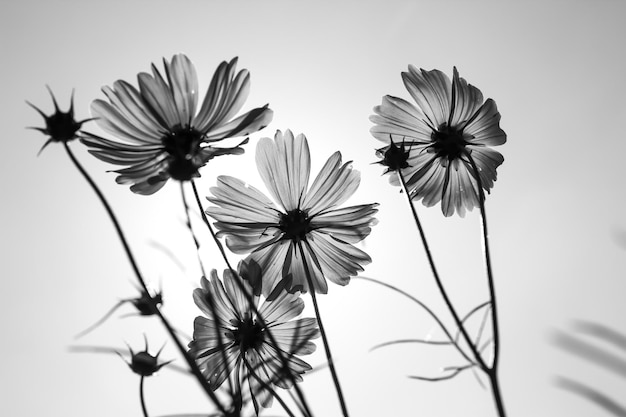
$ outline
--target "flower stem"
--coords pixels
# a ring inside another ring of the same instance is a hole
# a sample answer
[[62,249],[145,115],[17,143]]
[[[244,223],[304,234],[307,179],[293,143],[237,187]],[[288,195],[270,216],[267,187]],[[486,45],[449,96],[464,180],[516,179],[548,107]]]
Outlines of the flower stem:
[[453,317],[455,323],[472,352],[472,353],[481,369],[488,374],[489,369],[469,336],[446,291],[437,271],[425,234],[409,193],[405,180],[400,170],[398,170],[397,173],[419,232],[430,266],[432,272],[439,290],[443,298],[445,303]]
[[277,399],[277,400],[290,417],[296,417],[284,401],[276,392],[271,386],[270,384],[264,381],[256,375],[256,374],[245,357],[245,355],[242,355],[243,360],[249,372],[252,376],[255,379],[266,389],[271,393],[273,397]]
[[191,222],[190,212],[190,208],[187,202],[184,189],[184,184],[181,180],[180,187],[182,200],[185,211],[186,217],[186,225],[193,239],[196,250],[198,261],[202,275],[206,277],[207,276],[202,260],[200,256],[200,244],[194,231]]
[[[201,216],[222,256],[228,268],[235,277],[239,276],[233,267],[232,267],[222,244],[219,240],[208,219],[202,206],[195,182],[192,178],[191,182],[196,202],[201,213]],[[293,385],[305,411],[308,417],[313,417],[303,392],[297,384],[297,382],[289,369],[288,362],[281,349],[276,349],[280,361]],[[244,287],[240,280],[235,279],[235,281],[246,298],[246,300],[257,317],[263,327],[267,329],[267,334],[271,342],[274,346],[278,346],[275,338],[257,307],[251,295]]]
[[344,417],[348,417],[348,412],[334,364],[328,341],[321,317],[316,297],[312,279],[301,242],[298,242],[299,251],[301,256],[310,293],[323,342],[325,352],[332,378],[334,383],[341,408]]
[[139,386],[140,394],[140,399],[143,415],[145,417],[149,417],[146,406],[145,402],[144,393],[144,376],[142,375],[140,379],[140,388]]
[[[66,142],[62,142],[69,157],[96,194],[103,205],[113,224],[120,240],[128,257],[129,261],[139,283],[146,294],[150,294],[144,279],[140,271],[126,239],[120,224],[111,207],[104,195],[84,168],[77,159]],[[194,360],[192,360],[178,338],[175,331],[160,310],[156,302],[150,296],[149,300],[153,304],[154,310],[162,322],[168,332],[196,378],[208,396],[223,414],[227,412],[210,387],[207,380],[202,374]]]
[[477,182],[481,217],[483,248],[485,260],[489,291],[491,301],[492,313],[493,340],[494,346],[493,361],[488,373],[489,375],[494,397],[498,411],[500,417],[505,417],[505,413],[504,406],[500,390],[497,372],[498,370],[500,344],[498,316],[496,300],[495,285],[492,269],[488,234],[486,210],[485,209],[485,196],[480,175],[480,171],[471,155],[466,151],[466,155],[472,167],[474,176]]
[[[200,256],[200,244],[194,232],[191,222],[189,206],[186,199],[183,182],[181,180],[180,184],[181,196],[186,215],[186,225],[191,235],[195,245],[198,260],[203,277],[207,276],[203,266],[202,260]],[[218,344],[221,348],[220,349],[222,359],[226,368],[226,374],[230,376],[231,372],[223,340],[223,336],[218,325],[215,329],[215,334]],[[209,307],[214,318],[217,319],[218,316],[212,292],[209,291],[207,299],[209,303]],[[231,397],[235,394],[232,379],[227,377]]]

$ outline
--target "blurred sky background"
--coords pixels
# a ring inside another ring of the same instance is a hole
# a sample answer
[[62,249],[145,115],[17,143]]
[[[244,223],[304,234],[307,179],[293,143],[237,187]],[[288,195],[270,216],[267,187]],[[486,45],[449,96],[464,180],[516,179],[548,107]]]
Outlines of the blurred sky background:
[[[2,1],[0,11],[2,93],[0,103],[5,128],[2,173],[0,345],[0,416],[139,416],[138,379],[117,355],[70,353],[69,345],[143,348],[143,333],[147,334],[153,353],[167,340],[161,358],[184,365],[159,323],[149,317],[118,318],[134,310],[126,305],[98,330],[75,342],[73,336],[97,320],[120,298],[136,297],[133,274],[105,212],[60,145],[52,144],[37,158],[45,137],[25,126],[44,126],[41,117],[24,103],[26,99],[51,114],[53,107],[44,85],[48,84],[65,110],[74,87],[77,119],[88,118],[90,101],[104,97],[99,88],[121,78],[136,84],[136,74],[182,51],[195,63],[203,95],[219,62],[239,56],[239,67],[251,70],[251,93],[243,110],[269,103],[276,115],[268,128],[252,136],[244,156],[218,158],[203,169],[198,189],[205,196],[219,174],[234,175],[264,190],[254,164],[255,140],[288,128],[308,136],[314,174],[336,149],[362,173],[362,185],[348,204],[380,202],[379,223],[361,246],[374,260],[363,273],[404,289],[425,302],[451,323],[437,292],[405,200],[372,163],[380,143],[371,137],[369,115],[385,93],[411,100],[399,76],[409,65],[452,73],[452,67],[498,105],[509,141],[498,149],[505,157],[487,205],[501,326],[501,386],[509,416],[600,416],[599,408],[555,385],[557,375],[582,381],[622,400],[626,387],[624,380],[563,350],[552,342],[555,330],[571,332],[573,319],[599,322],[626,333],[625,304],[626,235],[624,173],[626,100],[625,20],[626,5],[623,1],[382,1],[50,1]],[[332,286],[320,305],[351,416],[496,416],[491,396],[469,371],[448,382],[431,383],[407,379],[407,375],[438,375],[441,367],[462,363],[458,357],[444,348],[405,345],[368,352],[376,344],[395,339],[437,337],[432,321],[417,305],[388,290],[355,278],[347,287]],[[164,292],[164,311],[177,326],[190,334],[197,310],[190,295],[199,282],[199,271],[191,239],[186,228],[178,184],[171,182],[153,197],[138,196],[114,182],[111,166],[91,157],[79,142],[70,145],[114,205],[146,277]],[[444,218],[438,206],[430,209],[417,205],[444,281],[461,312],[487,300],[478,209],[463,218]],[[194,379],[164,368],[158,376],[145,381],[150,416],[211,411]],[[317,416],[340,415],[329,373],[324,369],[305,378],[303,387]],[[196,217],[206,266],[222,271],[224,265]],[[315,366],[324,362],[321,340],[316,353],[304,359]],[[102,134],[93,122],[86,129]],[[285,415],[276,409],[265,415]]]

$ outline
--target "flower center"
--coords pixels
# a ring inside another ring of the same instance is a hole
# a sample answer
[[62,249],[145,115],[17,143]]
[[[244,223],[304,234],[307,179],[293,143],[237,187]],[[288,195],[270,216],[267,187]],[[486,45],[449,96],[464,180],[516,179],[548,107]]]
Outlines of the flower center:
[[296,209],[289,211],[285,214],[281,214],[279,225],[280,230],[284,233],[284,238],[298,242],[306,239],[306,235],[313,229],[310,225],[310,220],[307,213],[299,209]]
[[234,331],[233,329],[233,337],[236,344],[240,346],[242,352],[244,352],[251,348],[258,348],[263,343],[264,339],[265,328],[250,317],[247,317],[237,323]]
[[446,157],[450,161],[457,159],[464,153],[464,149],[467,143],[463,136],[463,132],[454,127],[448,126],[447,122],[439,126],[437,130],[432,133],[431,137],[433,141],[432,148],[436,153],[438,157]]
[[174,129],[164,137],[162,139],[162,143],[166,152],[169,154],[169,163],[168,172],[173,179],[182,181],[186,181],[199,176],[198,169],[203,165],[199,155],[201,149],[200,145],[202,142],[202,134],[193,128],[189,127],[184,128],[180,127]]

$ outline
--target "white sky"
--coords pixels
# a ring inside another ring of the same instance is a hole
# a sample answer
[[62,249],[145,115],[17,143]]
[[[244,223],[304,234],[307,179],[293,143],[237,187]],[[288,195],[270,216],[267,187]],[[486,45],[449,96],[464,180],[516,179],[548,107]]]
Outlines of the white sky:
[[[245,109],[269,103],[275,114],[273,124],[253,137],[244,156],[219,159],[205,167],[198,187],[205,196],[219,174],[230,174],[262,188],[254,163],[254,140],[288,128],[308,136],[315,172],[336,149],[362,173],[362,187],[348,203],[380,202],[379,223],[362,247],[374,258],[364,274],[404,288],[445,315],[403,197],[381,175],[372,150],[380,145],[369,133],[369,115],[385,93],[410,99],[399,76],[409,65],[451,73],[455,64],[463,77],[497,102],[509,142],[498,149],[506,157],[487,202],[502,333],[501,386],[510,416],[599,416],[597,408],[555,386],[555,377],[562,374],[623,398],[626,382],[567,353],[550,342],[555,329],[569,330],[574,318],[600,322],[624,332],[624,250],[617,237],[626,230],[623,158],[626,148],[621,121],[626,118],[625,3],[618,1],[465,2],[461,1],[310,2],[136,1],[24,1],[0,4],[0,25],[3,90],[0,102],[5,128],[2,174],[2,299],[0,310],[2,372],[0,376],[0,415],[110,416],[139,415],[138,378],[115,356],[68,353],[71,344],[142,348],[144,331],[155,351],[168,337],[152,319],[113,319],[77,343],[72,336],[92,323],[120,298],[135,296],[131,271],[105,212],[59,146],[51,146],[36,158],[45,138],[24,126],[42,126],[41,118],[23,102],[28,100],[50,113],[53,108],[44,86],[49,84],[64,109],[75,87],[77,118],[87,118],[89,101],[103,96],[98,89],[121,78],[135,83],[135,74],[181,51],[194,61],[204,89],[218,63],[239,55],[239,67],[251,70],[253,87]],[[405,375],[432,372],[455,363],[455,357],[430,348],[409,345],[368,353],[373,345],[393,339],[425,337],[433,325],[416,306],[387,290],[356,280],[343,289],[335,286],[319,301],[349,408],[352,416],[495,416],[489,391],[482,390],[470,372],[437,384],[408,380]],[[163,282],[166,315],[189,333],[197,313],[190,294],[199,281],[193,246],[184,226],[178,187],[172,182],[153,197],[136,196],[114,182],[109,166],[88,155],[78,142],[71,145],[116,207],[142,267],[155,286]],[[449,291],[464,311],[486,299],[477,211],[463,219],[443,217],[439,209],[417,205]],[[145,383],[150,415],[205,411],[206,402],[193,379],[165,370]],[[318,416],[340,415],[328,372],[321,371],[307,377],[303,386]],[[186,265],[183,272],[149,242],[164,244]],[[208,266],[224,269],[210,241],[203,235]],[[313,366],[324,362],[322,346],[308,360]],[[170,341],[161,357],[178,357]]]

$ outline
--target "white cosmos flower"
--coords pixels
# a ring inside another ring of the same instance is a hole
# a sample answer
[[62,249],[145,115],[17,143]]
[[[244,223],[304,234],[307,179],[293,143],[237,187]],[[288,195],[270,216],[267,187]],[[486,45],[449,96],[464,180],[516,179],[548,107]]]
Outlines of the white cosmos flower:
[[226,243],[230,250],[239,254],[251,253],[248,258],[259,264],[264,271],[262,288],[265,296],[282,281],[292,291],[298,290],[304,292],[309,290],[300,248],[304,253],[315,291],[319,293],[327,293],[327,279],[340,285],[346,285],[371,259],[367,254],[353,245],[368,236],[375,222],[376,204],[368,204],[339,208],[356,190],[360,182],[360,174],[352,168],[350,162],[342,163],[341,153],[336,152],[329,158],[309,188],[310,158],[308,144],[304,135],[294,136],[288,129],[284,134],[278,130],[274,139],[262,138],[258,143],[256,153],[257,169],[276,204],[258,190],[233,177],[220,176],[216,187],[211,188],[212,196],[207,199],[217,206],[208,208],[206,212],[215,219],[220,236],[226,236]]
[[198,93],[198,82],[195,67],[185,55],[177,54],[169,62],[164,59],[165,79],[153,64],[151,74],[141,72],[138,76],[139,90],[123,80],[116,81],[112,88],[104,86],[103,91],[110,102],[99,99],[93,101],[90,110],[101,128],[117,139],[111,140],[87,133],[82,140],[90,148],[90,153],[103,161],[127,167],[118,170],[117,183],[130,184],[133,192],[146,195],[155,193],[171,178],[182,181],[187,181],[200,175],[198,170],[214,157],[227,154],[240,154],[244,152],[240,145],[224,148],[213,146],[218,142],[228,138],[244,136],[262,129],[272,120],[273,112],[266,106],[254,109],[234,118],[241,109],[249,93],[250,77],[247,70],[236,71],[237,58],[218,66],[199,111],[197,111]]
[[[291,294],[281,288],[276,291],[272,301],[265,300],[259,307],[259,297],[252,295],[252,288],[248,282],[259,280],[260,268],[243,262],[239,266],[237,276],[229,270],[224,271],[223,282],[218,278],[216,270],[212,270],[209,280],[203,277],[201,283],[202,288],[196,289],[193,296],[196,304],[205,315],[195,318],[193,338],[189,345],[189,353],[194,358],[213,390],[221,386],[227,377],[232,377],[238,393],[248,392],[257,410],[259,404],[264,407],[271,406],[272,396],[266,386],[276,386],[286,389],[292,387],[292,381],[301,381],[303,372],[311,370],[310,366],[295,355],[306,355],[314,352],[316,345],[310,340],[319,337],[317,322],[314,318],[293,319],[303,311],[304,303],[299,293]],[[243,292],[244,288],[251,296],[265,325],[259,319],[249,304]],[[281,362],[278,350],[280,350],[288,365],[287,371]],[[272,334],[275,345],[267,334],[268,329]],[[234,280],[239,280],[240,286]]]
[[[382,99],[382,104],[374,108],[375,115],[369,117],[376,125],[371,128],[371,135],[389,145],[378,150],[377,154],[382,158],[381,163],[393,171],[400,169],[413,199],[422,201],[425,206],[432,206],[440,202],[445,216],[450,216],[457,212],[460,216],[480,205],[476,178],[469,158],[473,159],[480,173],[480,181],[485,191],[489,192],[496,178],[496,169],[504,160],[501,154],[490,147],[506,143],[506,133],[499,127],[500,115],[493,99],[483,100],[483,95],[477,88],[467,83],[454,68],[452,83],[447,75],[438,70],[426,71],[409,66],[409,71],[401,73],[404,83],[418,107],[402,99],[387,95]],[[390,178],[393,184],[399,185],[398,179],[395,175]]]

